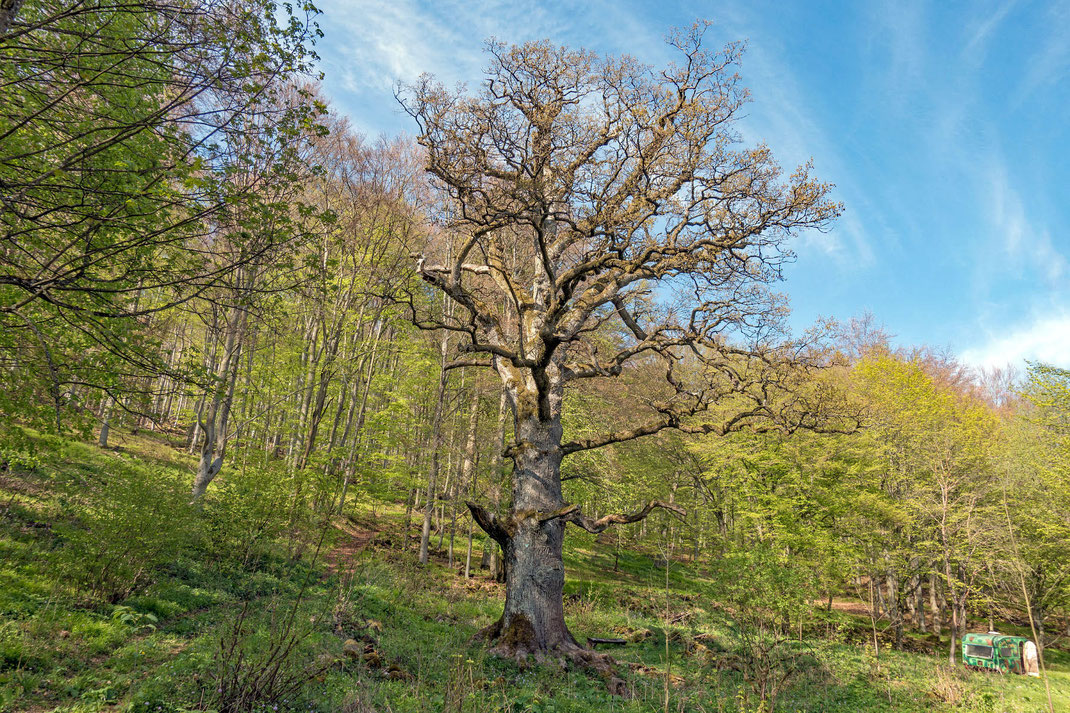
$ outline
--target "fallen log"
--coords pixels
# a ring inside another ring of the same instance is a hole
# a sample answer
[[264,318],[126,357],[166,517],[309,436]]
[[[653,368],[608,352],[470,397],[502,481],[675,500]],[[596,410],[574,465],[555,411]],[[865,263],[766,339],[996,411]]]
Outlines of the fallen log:
[[600,644],[623,646],[628,642],[622,638],[604,638],[588,637],[587,641],[589,648],[594,649]]

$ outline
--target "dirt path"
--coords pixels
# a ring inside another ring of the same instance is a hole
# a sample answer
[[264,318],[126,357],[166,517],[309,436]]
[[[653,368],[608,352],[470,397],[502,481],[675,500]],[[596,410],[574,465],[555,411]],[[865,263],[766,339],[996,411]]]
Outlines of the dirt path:
[[379,534],[379,530],[364,529],[357,523],[348,518],[336,518],[332,523],[335,528],[347,536],[323,556],[328,568],[332,573],[354,571],[360,553],[370,545]]
[[[868,607],[863,603],[857,600],[840,600],[834,599],[832,606],[834,610],[857,616],[869,618],[870,613]],[[819,602],[822,605],[827,605],[827,600]]]
[[[833,599],[832,609],[836,611],[869,619],[870,611],[864,602],[858,599]],[[824,598],[811,600],[811,605],[816,609],[826,610],[828,606],[828,600]]]

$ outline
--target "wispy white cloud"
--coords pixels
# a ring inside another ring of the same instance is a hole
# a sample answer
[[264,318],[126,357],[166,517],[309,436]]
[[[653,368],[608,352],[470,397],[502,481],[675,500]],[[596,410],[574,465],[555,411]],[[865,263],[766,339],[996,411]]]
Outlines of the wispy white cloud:
[[885,71],[882,78],[886,91],[897,96],[911,93],[924,83],[928,57],[926,42],[926,3],[922,0],[905,0],[895,3],[882,2],[872,3],[868,6],[871,30],[870,41],[871,46],[884,52]]
[[427,72],[449,86],[464,82],[472,87],[481,80],[485,59],[483,43],[492,38],[511,43],[547,38],[572,46],[609,46],[618,54],[622,47],[650,61],[644,54],[664,47],[660,28],[642,21],[636,13],[622,3],[598,0],[579,8],[564,0],[341,0],[322,0],[320,22],[327,36],[319,48],[328,90],[333,95],[337,108],[349,116],[357,130],[371,134],[395,132],[412,127],[391,95],[398,83],[409,83]]
[[457,42],[450,27],[440,23],[421,5],[411,0],[360,0],[356,2],[329,0],[322,7],[330,40],[330,52],[326,58],[331,75],[338,78],[345,89],[353,92],[389,90],[398,80],[411,81],[423,72],[436,70],[442,64],[437,56],[445,46],[454,45],[459,55],[457,64],[468,64],[477,45]]
[[1023,366],[1025,360],[1035,360],[1070,368],[1070,291],[1067,284],[1070,268],[1066,245],[1060,245],[1048,227],[1030,215],[1028,204],[1015,186],[1007,165],[996,154],[988,155],[978,186],[978,202],[986,207],[983,217],[989,231],[988,240],[981,242],[978,261],[981,281],[979,298],[988,300],[978,310],[976,335],[961,355],[965,361],[979,367]]
[[1047,11],[1045,21],[1047,32],[1042,41],[1038,42],[1036,50],[1025,65],[1025,75],[1015,96],[1014,104],[1020,104],[1034,92],[1043,87],[1065,82],[1070,70],[1070,16],[1070,2],[1053,2]]
[[1007,0],[998,5],[994,11],[983,17],[968,24],[966,30],[968,39],[963,49],[962,55],[967,62],[975,66],[983,63],[990,41],[1011,12],[1020,0]]
[[[741,127],[745,145],[765,140],[787,170],[814,157],[816,177],[834,182],[847,211],[827,235],[808,231],[793,246],[801,256],[788,281],[799,314],[848,314],[864,305],[873,308],[906,341],[949,343],[975,365],[997,365],[1033,357],[1067,365],[1070,353],[1070,243],[1064,203],[1053,191],[1065,163],[1055,122],[1070,67],[1070,0],[978,0],[967,10],[951,11],[930,0],[855,3],[832,22],[815,9],[796,7],[774,15],[746,1],[653,3],[642,0],[590,0],[582,5],[566,0],[321,0],[326,39],[321,45],[328,93],[361,132],[391,134],[415,128],[391,96],[396,81],[409,82],[428,71],[448,85],[464,81],[474,89],[482,77],[482,42],[492,36],[509,43],[541,38],[609,54],[628,53],[655,66],[663,66],[673,53],[662,41],[670,25],[688,25],[695,14],[716,20],[707,38],[711,47],[725,40],[749,40],[740,74],[754,97]],[[1029,128],[1046,120],[1044,136]]]
[[482,61],[482,42],[492,36],[511,40],[518,34],[524,38],[552,35],[558,28],[558,21],[544,5],[533,1],[483,0],[479,2],[454,1],[429,3],[412,0],[325,0],[320,4],[324,12],[325,30],[330,36],[328,55],[329,71],[340,78],[346,90],[356,92],[389,90],[397,81],[410,82],[426,71],[449,83],[478,78]]
[[1026,360],[1040,361],[1070,369],[1070,313],[1063,312],[1038,317],[1026,324],[1009,325],[1003,330],[989,332],[975,344],[962,352],[962,359],[969,364],[979,367],[1003,367],[1007,365],[1021,367]]
[[850,163],[845,156],[843,142],[832,139],[823,127],[811,97],[804,91],[780,42],[767,34],[767,26],[761,16],[738,6],[721,9],[721,13],[729,36],[748,39],[741,73],[752,94],[756,109],[749,113],[740,129],[746,143],[767,142],[787,169],[814,159],[816,177],[837,183],[836,196],[846,203],[846,212],[830,233],[806,232],[797,246],[799,252],[817,252],[830,258],[841,270],[852,271],[873,265],[875,260],[873,241],[867,226],[881,222],[874,215],[873,207],[858,188]]
[[[1040,277],[1052,290],[1062,287],[1064,278],[1070,270],[1070,260],[1056,248],[1050,232],[1047,228],[1035,226],[1027,216],[1025,207],[1019,193],[1011,186],[1006,169],[1000,162],[989,167],[988,184],[989,219],[1002,253],[998,264],[1000,272],[1013,271],[1020,275]],[[991,274],[990,279],[999,279],[999,274]]]

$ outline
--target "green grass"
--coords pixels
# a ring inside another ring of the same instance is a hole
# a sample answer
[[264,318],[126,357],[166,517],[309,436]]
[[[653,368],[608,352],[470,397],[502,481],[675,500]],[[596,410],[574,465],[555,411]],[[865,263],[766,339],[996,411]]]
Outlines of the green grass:
[[[308,670],[308,681],[279,702],[279,710],[302,711],[644,711],[663,710],[668,670],[670,711],[744,711],[742,675],[724,666],[733,643],[710,597],[709,572],[684,561],[670,564],[668,608],[676,623],[666,625],[665,569],[656,566],[655,553],[623,548],[614,572],[614,549],[581,532],[570,532],[567,551],[566,617],[576,639],[650,632],[646,638],[613,651],[630,696],[612,697],[599,676],[554,664],[521,666],[489,657],[472,636],[500,614],[503,589],[482,574],[467,583],[438,556],[429,567],[419,567],[411,547],[369,548],[347,564],[348,573],[330,575],[321,561],[310,563],[316,532],[306,529],[304,556],[296,558],[281,529],[238,557],[233,550],[246,534],[225,530],[231,509],[191,516],[183,504],[190,471],[188,457],[154,438],[126,436],[121,453],[25,431],[16,445],[27,457],[0,481],[0,711],[208,710],[221,679],[220,645],[234,644],[254,661],[280,641],[281,632],[293,630],[295,645],[283,668],[296,674]],[[876,658],[870,645],[816,634],[806,642],[808,668],[780,698],[778,712],[951,711],[1030,713],[1047,709],[1043,680],[947,670],[945,656],[883,650]],[[152,571],[132,592],[115,598],[116,584],[95,585],[99,553],[127,556],[122,574],[144,565]],[[394,543],[404,543],[399,509],[377,502],[375,518],[366,508],[349,514],[363,526],[372,525]],[[1054,710],[1070,710],[1070,654],[1048,650]],[[118,490],[131,504],[152,494],[166,510],[134,513],[132,523],[112,522],[116,514],[102,501]],[[839,614],[828,624],[814,624],[813,632],[855,631],[864,624]],[[225,495],[253,509],[236,475]],[[346,657],[342,644],[351,637],[374,653]],[[324,544],[328,550],[347,536],[332,528]],[[155,532],[140,531],[162,513]],[[246,601],[244,627],[234,629]]]

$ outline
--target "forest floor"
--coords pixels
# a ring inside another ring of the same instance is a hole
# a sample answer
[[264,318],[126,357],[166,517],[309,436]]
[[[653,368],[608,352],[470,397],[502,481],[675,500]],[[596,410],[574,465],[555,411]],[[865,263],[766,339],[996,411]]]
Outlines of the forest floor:
[[363,529],[360,524],[347,518],[339,517],[332,520],[331,524],[338,532],[334,543],[324,555],[324,560],[330,573],[338,575],[344,575],[352,572],[360,560],[361,553],[372,544],[379,532],[374,523],[369,528],[366,523]]
[[[553,664],[521,666],[487,656],[472,636],[500,614],[504,590],[482,572],[464,580],[465,541],[459,534],[452,568],[436,535],[431,565],[420,567],[399,507],[364,501],[303,538],[314,544],[296,551],[278,537],[266,554],[251,556],[240,532],[227,540],[214,530],[152,508],[124,529],[114,510],[87,494],[118,482],[139,484],[133,495],[182,504],[190,477],[188,456],[156,438],[127,435],[119,451],[27,433],[18,457],[9,457],[0,477],[0,711],[67,712],[220,710],[241,691],[257,688],[261,700],[235,709],[275,711],[417,712],[430,711],[687,711],[748,713],[757,709],[732,654],[731,634],[709,595],[704,568],[679,560],[659,567],[655,552],[615,549],[580,531],[568,535],[566,616],[574,637],[622,637],[630,643],[611,649],[628,695],[610,696],[604,681],[594,674]],[[808,627],[798,657],[800,672],[778,701],[777,712],[952,711],[1034,713],[1047,710],[1043,680],[976,673],[946,667],[946,644],[912,635],[910,651],[873,650],[869,621],[846,611],[836,611]],[[102,595],[99,572],[113,558],[155,557],[151,571],[134,593]],[[1050,647],[1047,654],[1055,711],[1070,711],[1070,654]],[[151,538],[148,556],[129,543]],[[173,543],[193,531],[202,533],[191,542]],[[245,527],[257,519],[252,509],[243,515]]]

